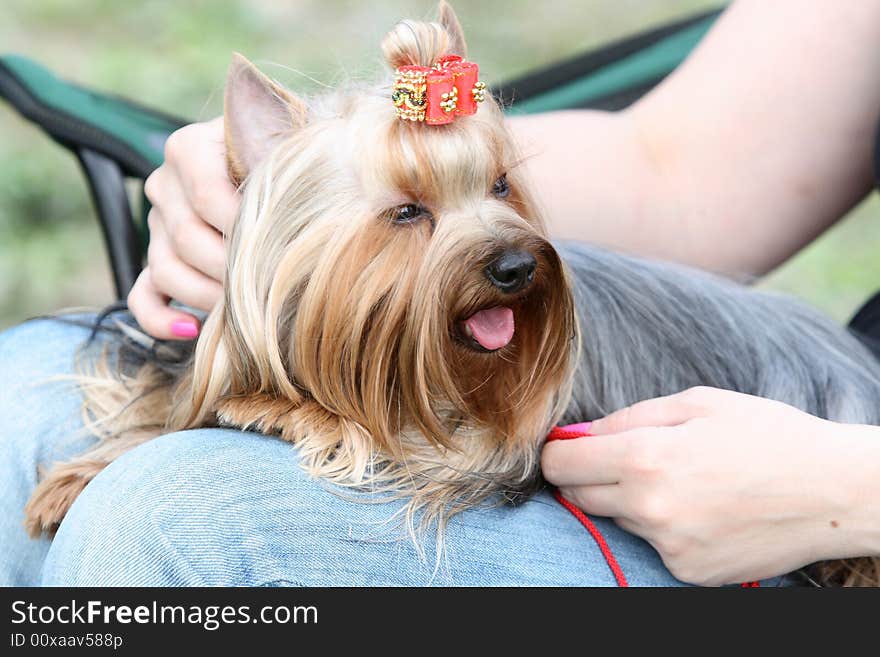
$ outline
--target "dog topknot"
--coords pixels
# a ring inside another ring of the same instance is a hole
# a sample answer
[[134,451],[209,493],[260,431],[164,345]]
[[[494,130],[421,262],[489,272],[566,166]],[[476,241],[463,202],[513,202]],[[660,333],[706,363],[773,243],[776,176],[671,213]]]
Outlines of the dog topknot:
[[453,40],[444,26],[434,22],[422,22],[410,20],[405,20],[398,23],[385,37],[382,42],[382,50],[388,64],[394,69],[403,66],[413,65],[424,66],[432,66],[439,57],[450,53]]

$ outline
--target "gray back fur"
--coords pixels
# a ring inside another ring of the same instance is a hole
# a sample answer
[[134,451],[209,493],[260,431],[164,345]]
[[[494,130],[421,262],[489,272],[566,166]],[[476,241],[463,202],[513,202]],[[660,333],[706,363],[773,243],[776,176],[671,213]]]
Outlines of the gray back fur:
[[568,242],[557,246],[572,275],[582,336],[582,352],[575,379],[573,400],[563,421],[574,422],[597,418],[644,399],[670,394],[698,385],[728,389],[782,401],[815,415],[841,422],[880,424],[880,362],[851,332],[793,297],[756,290],[690,267],[633,258],[584,244]]

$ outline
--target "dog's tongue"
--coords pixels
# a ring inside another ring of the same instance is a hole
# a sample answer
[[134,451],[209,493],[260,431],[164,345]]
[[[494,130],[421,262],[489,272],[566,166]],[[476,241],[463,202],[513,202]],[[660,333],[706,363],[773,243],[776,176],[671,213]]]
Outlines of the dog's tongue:
[[510,308],[501,306],[479,311],[465,321],[475,340],[483,347],[488,350],[496,350],[508,344],[513,337],[515,329],[513,312]]

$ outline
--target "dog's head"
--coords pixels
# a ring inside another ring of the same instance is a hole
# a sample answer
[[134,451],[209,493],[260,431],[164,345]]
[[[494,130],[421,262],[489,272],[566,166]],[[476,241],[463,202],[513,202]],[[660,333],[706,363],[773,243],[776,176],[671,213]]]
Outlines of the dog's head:
[[[488,96],[476,113],[439,126],[398,118],[391,88],[346,88],[307,103],[263,75],[242,57],[236,55],[228,77],[225,113],[229,174],[243,185],[243,205],[229,241],[225,303],[209,318],[197,349],[193,394],[197,414],[217,413],[221,421],[279,431],[298,444],[312,469],[339,480],[362,481],[380,470],[391,480],[403,469],[407,486],[423,473],[426,482],[445,482],[463,493],[520,486],[536,472],[538,445],[567,400],[576,326],[569,283],[517,166],[521,158],[506,129],[500,107]],[[441,3],[439,23],[401,22],[386,38],[382,47],[391,66],[429,65],[445,54],[466,55],[460,25],[448,5]]]

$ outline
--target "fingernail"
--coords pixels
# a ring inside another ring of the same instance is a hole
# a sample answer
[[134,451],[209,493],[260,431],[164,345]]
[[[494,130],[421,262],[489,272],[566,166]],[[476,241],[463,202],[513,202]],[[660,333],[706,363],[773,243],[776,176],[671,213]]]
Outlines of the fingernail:
[[562,427],[566,431],[581,433],[585,434],[589,434],[592,422],[583,422],[581,423],[572,424]]
[[193,321],[189,320],[179,320],[171,323],[171,331],[175,336],[185,338],[194,338],[198,336],[199,332],[198,325]]

